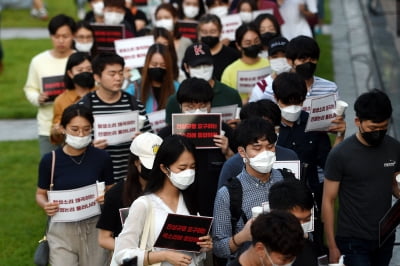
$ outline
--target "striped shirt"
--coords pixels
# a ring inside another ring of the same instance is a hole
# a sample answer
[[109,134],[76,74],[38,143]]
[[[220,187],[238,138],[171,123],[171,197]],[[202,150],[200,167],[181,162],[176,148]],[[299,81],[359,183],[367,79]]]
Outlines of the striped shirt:
[[[123,91],[119,100],[113,103],[106,103],[99,98],[95,92],[91,92],[84,97],[79,103],[86,106],[92,110],[93,115],[97,115],[112,114],[139,110],[139,115],[146,116],[143,128],[139,131],[144,132],[151,131],[151,127],[147,117],[144,105],[134,97]],[[104,149],[110,154],[113,164],[113,169],[114,179],[118,180],[126,177],[127,173],[129,155],[131,142],[128,142],[115,145],[109,145]]]
[[[229,246],[229,241],[232,235],[230,204],[230,197],[228,188],[225,186],[218,190],[215,200],[214,207],[213,235],[214,247],[213,249],[216,256],[223,258],[229,258],[231,254]],[[270,178],[268,182],[262,182],[258,179],[248,174],[248,173],[244,167],[242,171],[237,177],[241,183],[243,192],[242,201],[242,209],[249,220],[252,216],[252,207],[258,206],[262,206],[263,203],[268,201],[269,190],[271,186],[277,182],[282,181],[283,177],[280,171],[275,169],[272,169]],[[244,223],[241,217],[236,226],[235,232],[240,232],[244,227]]]

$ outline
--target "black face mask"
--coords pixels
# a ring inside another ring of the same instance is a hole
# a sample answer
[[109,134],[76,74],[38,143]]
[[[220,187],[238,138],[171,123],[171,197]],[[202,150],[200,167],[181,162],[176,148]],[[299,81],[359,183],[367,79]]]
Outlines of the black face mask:
[[151,169],[148,169],[141,164],[141,169],[140,176],[145,180],[149,180],[151,172]]
[[201,42],[202,42],[208,45],[210,49],[214,48],[219,42],[219,37],[213,36],[203,36],[205,37],[201,37]]
[[86,88],[93,88],[95,83],[93,75],[93,73],[89,72],[83,72],[74,76],[72,80],[74,84],[76,84],[81,87]]
[[261,45],[252,45],[248,47],[242,47],[243,51],[245,56],[252,58],[257,58],[259,53],[260,53],[262,48]]
[[261,35],[261,41],[264,46],[268,46],[268,44],[273,38],[278,36],[278,34],[274,32],[266,32],[262,34]]
[[158,82],[162,82],[164,77],[166,73],[166,69],[157,67],[155,68],[150,68],[148,69],[148,73],[150,80]]
[[361,130],[360,129],[360,133],[363,139],[371,146],[376,146],[380,145],[384,138],[387,132],[387,130],[379,130],[367,132],[361,132]]
[[298,74],[306,80],[311,79],[313,76],[315,72],[316,68],[316,64],[311,62],[309,62],[299,65],[297,65],[295,69]]

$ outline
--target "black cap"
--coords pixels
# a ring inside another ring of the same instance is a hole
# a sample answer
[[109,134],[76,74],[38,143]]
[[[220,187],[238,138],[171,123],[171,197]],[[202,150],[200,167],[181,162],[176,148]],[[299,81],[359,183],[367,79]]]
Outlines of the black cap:
[[268,44],[268,53],[269,55],[273,55],[280,51],[284,53],[285,53],[286,49],[286,47],[289,42],[286,38],[282,37],[276,37],[272,39],[271,39]]
[[182,67],[184,63],[192,67],[195,67],[201,65],[213,65],[213,59],[209,48],[207,44],[201,43],[194,43],[187,48],[185,52],[184,58],[182,60]]

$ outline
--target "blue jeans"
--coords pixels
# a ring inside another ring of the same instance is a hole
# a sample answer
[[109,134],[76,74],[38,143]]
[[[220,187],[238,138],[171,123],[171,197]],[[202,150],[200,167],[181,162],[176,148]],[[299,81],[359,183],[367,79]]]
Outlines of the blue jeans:
[[384,266],[389,265],[392,256],[393,246],[395,238],[395,234],[393,234],[384,244],[380,249],[378,241],[365,240],[353,238],[336,237],[336,243],[342,255],[345,255],[344,262],[345,266]]

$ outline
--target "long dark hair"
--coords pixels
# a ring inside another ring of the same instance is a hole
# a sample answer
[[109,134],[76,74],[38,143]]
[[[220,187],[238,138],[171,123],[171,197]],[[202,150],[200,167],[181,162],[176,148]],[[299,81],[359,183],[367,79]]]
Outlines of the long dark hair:
[[75,86],[71,77],[68,75],[68,71],[71,71],[72,68],[80,64],[86,60],[89,60],[87,61],[91,62],[91,58],[89,54],[85,52],[77,52],[72,54],[71,54],[68,59],[64,76],[64,82],[66,89],[71,90],[72,90],[76,87]]
[[144,191],[143,190],[141,184],[139,180],[140,176],[139,170],[137,168],[135,164],[136,161],[139,161],[139,157],[134,154],[130,153],[128,161],[128,167],[127,178],[124,182],[124,184],[122,196],[122,201],[124,206],[130,206],[134,200],[135,200],[140,196],[142,195]]
[[[179,17],[177,9],[171,4],[169,3],[161,3],[163,4],[158,5],[154,13],[155,15],[156,16],[159,11],[163,9],[167,11],[172,15],[173,19],[177,19]],[[175,39],[180,39],[181,35],[181,34],[177,28],[175,23],[173,33]]]
[[[184,151],[189,151],[195,158],[195,147],[191,141],[187,138],[183,136],[177,135],[171,135],[164,139],[156,155],[152,171],[148,182],[146,186],[145,193],[154,193],[160,190],[164,185],[165,179],[168,178],[165,173],[163,173],[160,167],[161,164],[168,168],[174,163],[175,163]],[[198,210],[197,205],[196,199],[194,191],[196,191],[193,184],[186,189],[182,191],[185,203],[187,208],[192,215],[196,215]]]
[[157,38],[161,37],[166,39],[168,43],[167,47],[172,60],[173,76],[173,80],[177,80],[179,75],[179,71],[177,63],[178,63],[178,59],[177,54],[175,49],[174,40],[172,35],[169,31],[164,28],[161,27],[157,27],[153,29],[153,35],[155,43],[157,39]]

